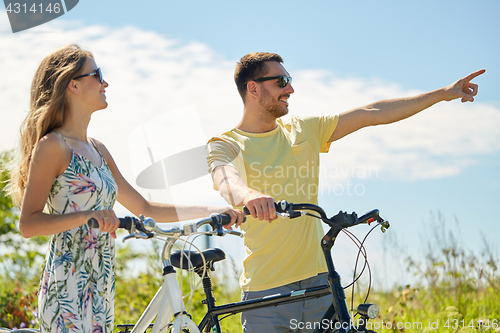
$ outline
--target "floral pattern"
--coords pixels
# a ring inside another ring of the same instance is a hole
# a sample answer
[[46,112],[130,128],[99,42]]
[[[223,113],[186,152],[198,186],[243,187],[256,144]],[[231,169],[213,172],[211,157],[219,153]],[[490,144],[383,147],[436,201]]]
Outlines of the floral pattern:
[[[61,333],[79,332],[77,333],[113,332],[115,279],[114,273],[115,259],[114,241],[107,232],[101,232],[97,229],[91,229],[86,224],[76,228],[53,235],[50,241],[39,291],[39,310],[40,328],[42,332]],[[62,214],[79,211],[112,209],[117,197],[117,187],[112,174],[102,155],[100,168],[84,157],[73,151],[71,162],[65,172],[56,178],[52,186],[46,207],[47,212],[53,214]]]

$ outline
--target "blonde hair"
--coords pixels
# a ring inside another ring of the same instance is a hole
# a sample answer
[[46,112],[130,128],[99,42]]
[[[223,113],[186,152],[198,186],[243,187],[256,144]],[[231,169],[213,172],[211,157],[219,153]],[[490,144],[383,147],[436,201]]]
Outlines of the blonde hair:
[[10,193],[15,204],[20,205],[26,186],[32,154],[37,144],[41,138],[55,129],[63,125],[66,108],[66,89],[71,80],[81,74],[87,58],[94,58],[89,51],[83,50],[77,45],[68,45],[55,51],[43,59],[36,72],[31,85],[30,108],[29,112],[22,124],[20,130],[20,148],[17,166],[12,170],[10,185]]

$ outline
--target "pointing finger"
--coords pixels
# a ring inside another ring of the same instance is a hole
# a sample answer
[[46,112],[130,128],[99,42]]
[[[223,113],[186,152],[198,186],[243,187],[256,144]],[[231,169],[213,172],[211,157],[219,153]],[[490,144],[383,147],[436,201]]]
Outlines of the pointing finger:
[[477,71],[470,74],[463,79],[466,81],[470,81],[476,77],[483,74],[484,72],[485,74],[485,69],[483,69],[478,71]]

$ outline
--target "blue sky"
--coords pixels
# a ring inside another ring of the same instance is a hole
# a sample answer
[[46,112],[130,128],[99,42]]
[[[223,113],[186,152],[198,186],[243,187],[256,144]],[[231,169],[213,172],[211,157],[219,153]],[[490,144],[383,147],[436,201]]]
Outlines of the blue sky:
[[183,42],[196,41],[209,44],[218,54],[226,59],[238,59],[244,54],[258,50],[275,52],[283,55],[288,68],[327,68],[342,76],[374,77],[397,82],[405,88],[426,90],[435,89],[462,72],[471,72],[482,66],[488,68],[489,74],[482,78],[481,97],[483,101],[498,102],[497,88],[499,80],[500,65],[495,56],[500,53],[500,44],[495,42],[500,30],[500,23],[497,19],[500,9],[499,1],[436,1],[426,0],[417,2],[397,1],[256,1],[251,4],[239,1],[174,1],[153,1],[138,5],[131,1],[110,1],[100,2],[83,0],[64,18],[82,20],[87,24],[102,24],[118,27],[126,25],[135,25],[147,30],[152,30]]
[[[242,107],[232,80],[232,71],[237,60],[247,52],[270,51],[282,54],[287,69],[294,78],[295,93],[290,100],[290,112],[297,115],[338,113],[380,99],[406,96],[442,87],[483,67],[488,71],[474,81],[479,84],[479,93],[474,104],[442,103],[412,118],[397,124],[366,129],[340,140],[322,160],[326,168],[321,181],[324,186],[320,201],[331,215],[341,210],[363,212],[377,207],[393,224],[390,234],[374,236],[371,246],[374,260],[382,260],[394,250],[416,253],[425,248],[430,228],[427,224],[438,211],[446,218],[448,228],[455,228],[458,219],[465,247],[478,252],[482,249],[482,235],[495,244],[500,228],[494,214],[499,202],[500,122],[500,42],[500,2],[496,1],[305,1],[270,2],[204,1],[108,1],[82,0],[73,10],[52,22],[12,35],[5,11],[0,11],[0,104],[2,115],[2,150],[14,147],[18,128],[27,110],[29,84],[35,69],[42,57],[55,48],[70,43],[77,43],[93,52],[108,82],[108,109],[94,116],[90,132],[108,146],[130,183],[151,162],[136,139],[146,131],[150,137],[141,144],[154,146],[156,160],[203,143],[207,139],[234,126],[241,115]],[[139,189],[148,198],[179,203],[200,203],[223,204],[207,176],[164,193]],[[339,239],[339,253],[352,250]],[[154,125],[177,124],[165,131]],[[187,139],[182,123],[191,126]],[[350,185],[359,192],[347,193]],[[184,110],[185,119],[175,110]]]

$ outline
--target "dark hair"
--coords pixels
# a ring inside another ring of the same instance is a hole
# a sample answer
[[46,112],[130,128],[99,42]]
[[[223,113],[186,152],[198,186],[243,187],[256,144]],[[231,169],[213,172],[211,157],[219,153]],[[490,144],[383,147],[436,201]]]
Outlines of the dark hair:
[[263,52],[255,52],[243,56],[237,64],[234,75],[234,79],[239,93],[243,100],[245,102],[246,88],[246,84],[250,81],[263,76],[267,73],[267,67],[265,62],[270,61],[275,61],[279,63],[283,63],[283,60],[281,56],[275,53]]

